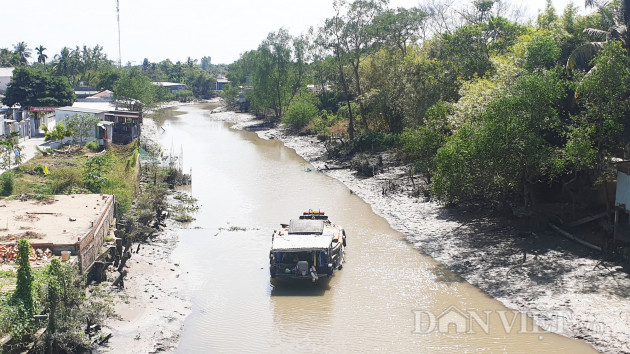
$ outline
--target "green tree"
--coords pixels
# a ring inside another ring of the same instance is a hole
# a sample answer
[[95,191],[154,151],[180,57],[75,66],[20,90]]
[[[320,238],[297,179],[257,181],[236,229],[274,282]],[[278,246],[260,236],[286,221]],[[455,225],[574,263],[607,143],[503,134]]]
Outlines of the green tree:
[[29,259],[31,252],[31,247],[27,239],[22,239],[17,242],[18,247],[17,262],[18,266],[17,275],[16,288],[9,303],[12,307],[17,307],[23,312],[21,321],[22,319],[26,323],[16,323],[15,325],[22,329],[20,334],[22,335],[26,334],[25,331],[32,327],[34,323],[33,316],[35,313],[35,302],[33,294],[33,288],[34,278],[33,271],[31,267]]
[[48,57],[44,52],[47,49],[41,45],[40,46],[36,48],[36,50],[38,57],[37,56],[38,63],[45,64]]
[[[379,38],[374,26],[374,19],[381,14],[388,3],[388,0],[356,0],[351,3],[344,1],[334,1],[335,16],[326,19],[324,26],[320,30],[318,41],[321,45],[331,51],[337,62],[338,74],[338,81],[344,92],[349,116],[348,132],[351,140],[354,139],[354,113],[351,106],[352,97],[361,97],[363,93],[362,83],[359,69],[364,56],[375,48]],[[362,118],[363,128],[367,130],[366,109],[361,100],[358,100]],[[349,65],[350,75],[346,74]]]
[[81,145],[83,145],[85,140],[89,138],[94,136],[95,128],[99,121],[100,120],[91,114],[74,114],[74,115],[65,119],[62,124],[66,126],[70,136]]
[[548,35],[540,35],[533,38],[533,39],[527,47],[526,52],[525,68],[530,71],[549,69],[556,65],[561,55],[561,50],[556,41]]
[[142,74],[140,70],[136,68],[124,72],[120,79],[114,83],[114,99],[121,101],[126,104],[131,108],[135,105],[135,101],[139,101],[145,106],[149,106],[155,103],[157,98],[157,89],[155,85],[153,85],[150,78]]
[[552,137],[558,134],[560,122],[557,110],[558,102],[566,95],[564,86],[555,72],[549,71],[539,74],[530,74],[521,76],[470,123],[466,123],[452,135],[438,152],[436,158],[437,166],[434,178],[433,190],[438,198],[449,200],[476,197],[504,200],[513,195],[521,196],[526,207],[532,202],[531,185],[542,180],[551,180],[561,172],[563,167],[556,153],[557,147]]
[[3,103],[10,106],[15,104],[19,104],[23,107],[38,106],[48,106],[55,107],[72,105],[75,98],[74,91],[65,78],[52,76],[48,73],[40,69],[35,69],[27,67],[18,67],[14,70],[12,79],[8,85]]
[[300,130],[309,124],[317,115],[319,111],[314,103],[316,100],[312,95],[306,92],[300,95],[291,103],[282,119],[283,122],[295,130]]
[[450,130],[447,124],[447,117],[451,112],[451,108],[449,104],[443,101],[440,101],[428,110],[423,126],[413,129],[408,129],[403,132],[401,136],[401,150],[405,159],[414,163],[414,168],[415,172],[420,173],[425,177],[428,183],[431,183],[433,174],[436,167],[435,157],[439,148],[443,146],[446,139],[450,134]]
[[22,162],[23,157],[21,152],[23,148],[16,142],[18,141],[17,136],[9,135],[8,136],[0,137],[0,169],[6,170],[10,170],[14,167],[19,166]]
[[16,57],[12,51],[6,48],[0,48],[0,67],[12,67],[16,66],[20,63],[19,62]]
[[603,49],[604,45],[611,40],[615,40],[619,41],[626,52],[626,56],[630,56],[630,1],[624,0],[610,2],[600,2],[593,0],[585,0],[585,7],[596,7],[603,21],[601,28],[587,28],[583,31],[594,40],[586,43],[574,49],[569,58],[566,66],[569,71],[577,68],[585,70],[590,68],[591,61],[596,55],[599,50]]
[[545,9],[541,12],[538,15],[536,23],[539,28],[550,30],[558,24],[559,19],[551,0],[546,1]]
[[[603,158],[613,153],[620,142],[625,127],[630,125],[628,118],[630,111],[628,100],[630,96],[630,61],[620,41],[611,41],[605,45],[603,49],[593,61],[595,69],[581,81],[576,92],[578,102],[584,109],[582,122],[591,127],[592,137],[598,156],[598,161],[601,162]],[[625,141],[630,141],[626,136]]]
[[211,57],[207,56],[203,56],[200,61],[200,65],[201,69],[205,71],[209,71],[211,68]]
[[396,48],[401,51],[401,55],[405,57],[407,53],[407,48],[409,44],[415,42],[426,30],[424,27],[425,21],[430,14],[418,8],[414,7],[409,9],[403,8],[394,9],[389,9],[378,15],[374,20],[374,25],[375,29],[380,36],[382,43],[392,48]]
[[56,75],[66,77],[72,86],[85,85],[89,85],[94,86],[98,77],[100,72],[110,70],[114,65],[107,57],[103,50],[102,46],[97,45],[92,48],[85,46],[79,48],[78,46],[73,49],[65,47],[61,50],[59,54],[55,55],[53,61],[53,67]]
[[28,60],[31,56],[31,49],[29,49],[27,44],[25,43],[27,42],[18,42],[18,43],[14,45],[14,52],[17,56],[20,64],[24,65],[28,65]]
[[94,345],[86,333],[85,328],[94,325],[100,325],[111,310],[102,298],[97,289],[93,289],[93,294],[88,298],[84,287],[85,279],[78,272],[77,267],[61,262],[57,259],[52,259],[49,265],[45,268],[43,273],[44,293],[42,297],[44,307],[48,310],[48,321],[45,332],[42,338],[45,345],[44,351],[54,353],[64,353],[83,352],[94,348]]

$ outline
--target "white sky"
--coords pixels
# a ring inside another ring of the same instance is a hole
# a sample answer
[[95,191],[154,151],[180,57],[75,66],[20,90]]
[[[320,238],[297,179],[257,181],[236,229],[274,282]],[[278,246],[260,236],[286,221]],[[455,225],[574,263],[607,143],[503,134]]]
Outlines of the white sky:
[[[198,60],[203,56],[210,56],[213,63],[230,63],[238,59],[240,54],[257,47],[269,32],[285,27],[294,35],[304,32],[311,26],[317,26],[333,14],[332,0],[170,0],[120,0],[121,41],[123,66],[128,61],[138,65],[145,57],[154,63],[168,58],[173,61],[185,61],[188,56]],[[69,47],[102,45],[109,58],[118,61],[116,13],[116,0],[17,0],[0,6],[5,14],[0,21],[0,48],[12,48],[15,43],[25,41],[31,49],[43,44],[50,61],[65,46]],[[510,0],[529,9],[528,12],[533,19],[540,8],[544,7],[545,0],[532,0],[528,1]],[[390,0],[390,7],[407,7],[416,6],[425,0]],[[552,0],[558,14],[562,14],[563,8],[572,0]],[[583,8],[583,0],[574,0],[578,7]],[[472,3],[467,1],[455,0],[455,3]],[[31,60],[37,60],[34,49]]]

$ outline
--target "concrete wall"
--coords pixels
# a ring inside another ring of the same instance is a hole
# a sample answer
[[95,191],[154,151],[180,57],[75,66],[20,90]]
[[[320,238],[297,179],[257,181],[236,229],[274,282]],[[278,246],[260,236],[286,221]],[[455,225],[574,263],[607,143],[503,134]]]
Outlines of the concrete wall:
[[617,175],[617,185],[615,206],[625,206],[625,211],[630,211],[630,176],[623,172],[619,171]]
[[109,197],[105,210],[94,223],[94,227],[84,235],[76,245],[79,258],[79,266],[82,273],[85,273],[92,265],[99,255],[102,247],[105,241],[105,237],[109,234],[111,226],[114,225],[114,205],[115,201],[113,196],[106,196]]
[[11,79],[11,77],[1,76],[0,77],[0,93],[5,93],[7,88],[7,86]]

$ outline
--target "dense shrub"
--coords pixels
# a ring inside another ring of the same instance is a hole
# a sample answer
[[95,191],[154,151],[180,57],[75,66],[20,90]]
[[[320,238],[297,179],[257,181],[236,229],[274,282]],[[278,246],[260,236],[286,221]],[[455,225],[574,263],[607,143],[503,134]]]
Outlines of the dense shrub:
[[93,140],[86,143],[85,147],[91,151],[94,152],[96,152],[100,150],[100,147],[97,141],[95,140]]
[[8,196],[12,194],[14,189],[14,177],[12,172],[5,172],[0,178],[0,195],[4,196]]
[[293,129],[300,130],[307,126],[318,114],[318,109],[313,103],[303,99],[299,99],[290,104],[288,109],[282,120],[286,124]]
[[378,132],[371,131],[366,134],[359,135],[355,137],[353,142],[355,151],[360,152],[380,152],[396,147],[400,140],[399,135],[390,133]]

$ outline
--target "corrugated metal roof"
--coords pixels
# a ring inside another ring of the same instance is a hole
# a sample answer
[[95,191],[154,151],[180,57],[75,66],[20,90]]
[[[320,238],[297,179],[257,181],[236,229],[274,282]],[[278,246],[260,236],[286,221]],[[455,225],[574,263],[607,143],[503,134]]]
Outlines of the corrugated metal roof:
[[165,87],[178,86],[184,86],[186,85],[181,83],[165,82],[152,82],[152,84]]
[[57,109],[57,111],[82,112],[80,113],[92,113],[97,114],[106,112],[109,110],[104,109],[75,106],[65,106],[67,107],[62,107]]

